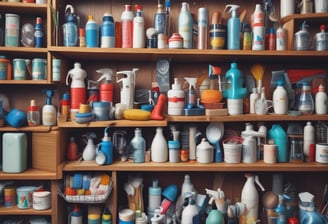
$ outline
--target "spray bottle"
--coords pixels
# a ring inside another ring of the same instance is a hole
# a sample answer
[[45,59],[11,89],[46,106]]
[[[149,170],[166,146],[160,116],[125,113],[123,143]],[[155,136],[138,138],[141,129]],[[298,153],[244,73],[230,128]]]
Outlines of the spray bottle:
[[137,68],[135,68],[131,71],[121,71],[117,72],[117,75],[123,74],[127,76],[118,80],[117,79],[117,83],[122,82],[121,93],[120,92],[121,102],[119,103],[125,104],[127,107],[127,109],[132,109],[133,107],[134,98],[135,88],[135,79],[136,73],[139,69]]
[[85,103],[86,97],[85,78],[86,80],[87,74],[81,67],[81,63],[75,63],[73,69],[69,70],[67,75],[66,78],[66,85],[69,85],[69,77],[72,80],[70,88],[71,103],[71,107],[69,107],[73,110],[78,110],[80,106],[81,103]]
[[101,73],[102,74],[100,78],[97,80],[98,84],[101,80],[105,79],[105,82],[101,83],[99,86],[100,91],[99,96],[99,101],[104,102],[113,102],[113,99],[114,85],[112,81],[112,76],[113,74],[112,69],[107,68],[103,68],[96,71],[97,73]]
[[246,206],[246,210],[244,214],[242,216],[246,219],[246,223],[256,223],[258,219],[258,214],[259,198],[259,194],[256,188],[255,183],[260,187],[263,192],[265,190],[259,181],[259,177],[252,174],[244,174],[247,179],[243,187],[241,194],[241,202],[245,204]]
[[230,115],[239,115],[243,113],[243,99],[246,95],[247,93],[247,89],[242,87],[243,81],[241,73],[237,66],[237,63],[231,63],[231,67],[230,68],[226,73],[225,78],[230,81],[230,88],[223,90],[223,97],[227,98],[227,101],[228,111]]
[[96,150],[96,154],[97,154],[96,158],[96,162],[101,165],[108,165],[113,163],[113,144],[111,141],[110,137],[108,136],[109,128],[110,127],[108,127],[104,129],[104,137],[102,138],[102,142],[97,145]]
[[186,109],[189,109],[196,108],[197,104],[197,99],[196,88],[197,78],[185,77],[185,79],[188,83],[189,84],[189,88],[186,95]]
[[231,5],[226,5],[225,10],[225,12],[231,13],[231,17],[228,19],[227,26],[227,49],[230,50],[240,50],[240,20],[238,16],[237,9],[241,6],[237,5],[233,5],[229,4]]
[[78,40],[78,33],[77,18],[75,14],[74,13],[74,9],[72,5],[68,4],[65,8],[65,22],[63,25],[63,45],[66,46],[77,46]]
[[86,144],[85,148],[84,148],[82,156],[83,160],[88,161],[95,160],[96,156],[96,145],[94,143],[93,139],[97,138],[96,137],[96,134],[92,132],[89,132],[84,135],[83,134],[83,139]]
[[194,199],[195,192],[188,192],[185,196],[185,198],[188,202],[187,201],[188,205],[183,209],[181,219],[181,224],[187,224],[194,223],[193,221],[197,216],[199,214],[200,208],[196,205],[195,198]]
[[56,109],[54,105],[53,106],[51,100],[54,95],[54,91],[52,90],[44,90],[43,92],[46,96],[46,103],[42,108],[42,125],[47,126],[52,126],[56,125]]

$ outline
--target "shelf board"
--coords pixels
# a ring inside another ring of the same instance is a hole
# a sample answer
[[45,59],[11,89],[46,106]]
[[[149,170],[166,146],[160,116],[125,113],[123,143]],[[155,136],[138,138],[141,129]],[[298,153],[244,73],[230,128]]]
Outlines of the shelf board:
[[25,171],[20,173],[7,173],[0,171],[0,180],[54,180],[58,179],[56,173],[42,170],[33,168],[30,168]]
[[161,127],[167,126],[167,120],[149,120],[145,121],[125,120],[111,120],[107,121],[99,121],[84,123],[81,124],[73,121],[65,122],[61,121],[57,123],[60,128],[74,128],[93,127],[109,127],[107,126],[116,127],[156,127],[163,126]]
[[155,61],[161,58],[169,58],[175,61],[187,63],[196,62],[213,62],[222,61],[226,62],[237,61],[248,61],[253,63],[255,61],[261,62],[270,61],[282,61],[289,60],[291,56],[293,56],[293,60],[298,61],[308,60],[310,56],[313,61],[324,61],[328,55],[328,51],[266,51],[238,50],[215,50],[207,49],[203,50],[193,49],[154,49],[146,48],[142,49],[124,48],[91,48],[69,47],[55,47],[53,46],[48,48],[50,52],[56,55],[60,55],[72,59],[87,60],[91,52],[93,59],[102,60],[121,61],[123,57],[124,61]]
[[50,84],[47,80],[0,80],[0,85],[39,85]]
[[280,23],[281,24],[283,24],[291,20],[298,20],[315,21],[325,19],[328,17],[328,13],[309,13],[305,14],[295,14],[289,15],[285,17],[281,18]]
[[21,3],[9,2],[0,2],[0,11],[6,10],[4,11],[7,13],[16,13],[21,14],[36,15],[46,15],[47,13],[47,4],[41,4],[29,3],[25,3],[19,2]]
[[309,115],[292,116],[288,115],[275,115],[273,114],[267,115],[245,114],[241,115],[237,115],[217,116],[168,116],[167,119],[168,122],[209,122],[213,121],[232,122],[240,122],[255,121],[253,122],[262,121],[316,121],[320,120],[323,121],[328,120],[328,114],[326,115],[315,115],[317,114]]
[[26,53],[31,54],[38,54],[40,58],[40,53],[46,55],[48,51],[48,49],[47,48],[43,48],[27,47],[20,46],[18,47],[10,47],[2,46],[1,45],[0,50],[2,53],[2,54],[6,53],[11,53],[17,56],[17,54],[22,54]]
[[28,126],[17,128],[16,128],[9,126],[0,127],[0,131],[3,132],[14,132],[21,131],[26,132],[24,131],[33,132],[49,132],[54,130],[58,130],[58,127],[56,126],[51,126],[53,127],[48,126],[44,126],[41,125],[37,126],[31,126],[33,127]]
[[220,171],[225,172],[256,172],[323,172],[327,172],[328,168],[328,164],[322,164],[314,162],[294,163],[286,163],[266,164],[262,161],[258,161],[255,163],[249,163],[251,164],[243,163],[231,164],[223,162],[221,163],[215,163],[203,164],[195,162],[186,162],[172,163],[168,162],[160,163],[149,162],[143,163],[139,163],[115,161],[113,164],[101,166],[97,165],[95,161],[70,161],[65,164],[62,171],[131,171],[156,172],[160,171],[167,172],[182,172],[186,171],[193,172],[198,172],[202,171],[207,172],[216,172]]
[[42,210],[36,210],[32,208],[26,209],[19,209],[17,206],[9,207],[0,206],[0,215],[7,215],[5,216],[12,215],[52,215],[53,212],[52,209]]

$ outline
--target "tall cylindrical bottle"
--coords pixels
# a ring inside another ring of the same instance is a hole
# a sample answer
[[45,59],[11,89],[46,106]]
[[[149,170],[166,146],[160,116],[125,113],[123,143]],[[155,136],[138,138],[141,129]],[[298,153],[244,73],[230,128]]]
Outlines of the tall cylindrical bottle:
[[285,29],[280,26],[279,27],[276,31],[276,50],[278,51],[283,50],[287,50],[287,30]]
[[310,146],[311,144],[315,144],[315,129],[311,122],[307,122],[305,126],[304,125],[303,136],[303,152],[307,161],[309,161],[310,153]]
[[114,48],[115,46],[115,27],[113,18],[111,14],[107,13],[105,13],[103,17],[103,21],[101,27],[101,37],[100,41],[101,41],[100,47],[103,48]]
[[318,114],[327,114],[327,93],[325,92],[325,88],[321,83],[318,90],[318,91],[315,96],[315,113]]
[[99,27],[94,18],[92,15],[89,15],[88,18],[88,20],[85,27],[86,37],[86,47],[92,48],[93,47],[99,47]]
[[133,23],[134,15],[132,11],[132,6],[130,5],[125,5],[125,9],[122,14],[121,17],[121,30],[122,38],[121,36],[122,42],[122,48],[132,48],[133,46]]
[[240,50],[240,34],[241,26],[240,21],[237,10],[240,7],[237,5],[227,5],[225,11],[231,12],[231,16],[228,20],[227,25],[227,49],[230,50]]
[[37,17],[36,20],[36,22],[34,30],[34,41],[35,47],[42,48],[40,47],[45,47],[45,36],[43,26],[42,19],[41,17]]
[[264,25],[264,13],[261,7],[261,4],[256,4],[255,9],[252,15],[252,26],[254,26],[254,24],[259,24]]
[[155,15],[154,16],[154,22],[153,20],[154,27],[158,32],[160,34],[166,34],[166,13],[164,9],[162,4],[158,4],[157,7],[157,11]]
[[161,188],[158,183],[159,182],[158,179],[154,179],[152,183],[152,186],[149,187],[148,192],[148,216],[151,217],[152,217],[152,214],[154,214],[155,209],[159,207],[161,204],[161,192],[162,194]]
[[181,85],[176,77],[174,80],[174,82],[172,85],[172,89],[171,89],[167,92],[168,98],[168,115],[182,115],[184,114],[185,100],[185,92],[182,90]]
[[192,33],[193,23],[193,19],[189,10],[189,4],[186,2],[182,2],[182,6],[178,17],[178,32],[183,38],[183,48],[188,49],[192,49],[193,47],[193,37]]
[[161,127],[157,127],[156,129],[156,133],[152,141],[151,148],[151,161],[156,162],[166,162],[168,159],[168,149],[167,142],[163,134],[163,130]]
[[328,32],[326,32],[327,26],[325,25],[321,25],[320,28],[320,32],[315,34],[315,46],[317,51],[326,51],[328,48]]
[[283,82],[279,80],[277,84],[277,86],[273,93],[273,105],[274,113],[284,115],[282,114],[287,114],[288,108],[288,97],[287,92],[283,86]]
[[140,127],[135,129],[135,134],[130,143],[131,149],[133,152],[134,162],[137,163],[142,163],[145,161],[145,157],[146,143],[144,138],[142,136]]
[[206,8],[199,8],[198,11],[198,49],[207,49],[208,41],[208,9]]
[[144,48],[145,46],[145,22],[142,14],[142,10],[143,9],[139,8],[136,13],[136,15],[133,20],[133,48]]
[[74,13],[74,9],[72,5],[67,5],[65,11],[65,22],[63,25],[63,45],[66,46],[77,46],[78,40],[78,33],[77,18],[75,14]]

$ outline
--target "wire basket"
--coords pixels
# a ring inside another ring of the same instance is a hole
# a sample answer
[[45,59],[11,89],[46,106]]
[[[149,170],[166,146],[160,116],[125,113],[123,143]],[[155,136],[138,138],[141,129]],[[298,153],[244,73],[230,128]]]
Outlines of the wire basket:
[[[110,177],[108,184],[101,184],[102,181],[92,180],[92,178],[96,178],[102,175],[106,175],[109,177],[107,174],[100,174],[98,173],[94,175],[84,174],[80,174],[67,175],[63,178],[63,182],[58,192],[59,195],[66,201],[70,203],[86,203],[90,204],[103,203],[107,200],[112,191],[113,187],[113,182]],[[89,184],[85,183],[86,175],[91,180]],[[86,194],[82,193],[87,191],[92,193]],[[90,190],[93,184],[92,190]]]
[[316,141],[318,143],[328,143],[328,123],[322,122],[323,121],[318,121],[318,122],[315,127]]

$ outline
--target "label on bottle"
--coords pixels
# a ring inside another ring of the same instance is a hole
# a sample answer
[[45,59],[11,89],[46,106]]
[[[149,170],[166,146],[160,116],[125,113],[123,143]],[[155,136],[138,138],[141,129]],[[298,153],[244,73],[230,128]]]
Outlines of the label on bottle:
[[276,32],[276,50],[287,50],[287,30],[282,28],[279,28]]
[[44,40],[43,42],[44,38],[44,32],[40,30],[36,30],[34,33],[34,39],[35,47],[44,47],[44,42],[43,44]]
[[328,34],[325,32],[321,32],[316,34],[316,50],[319,51],[324,51],[328,49]]
[[253,35],[252,50],[264,50],[265,44],[265,30],[264,26],[254,26],[253,29]]
[[67,23],[63,25],[63,45],[66,46],[77,46],[77,26],[75,24],[71,23]]

